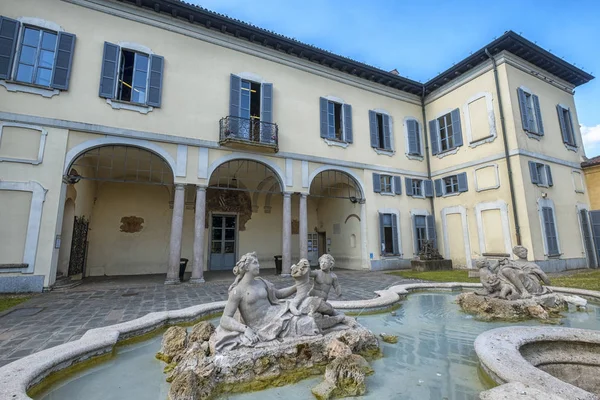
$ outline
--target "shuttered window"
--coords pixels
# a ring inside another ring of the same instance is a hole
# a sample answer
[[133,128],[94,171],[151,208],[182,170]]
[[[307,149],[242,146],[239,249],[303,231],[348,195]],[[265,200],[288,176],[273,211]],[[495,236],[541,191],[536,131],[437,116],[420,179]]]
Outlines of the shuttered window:
[[550,207],[542,207],[542,212],[544,232],[546,240],[548,255],[551,256],[559,255],[560,253],[558,246],[558,241],[553,209]]
[[390,213],[379,213],[380,237],[380,255],[400,255],[398,231],[398,219],[396,214]]
[[343,104],[329,100],[325,98],[320,98],[320,136],[323,138],[349,143],[353,143],[352,120],[352,107],[348,104]]
[[113,100],[156,107],[161,107],[164,58],[158,55],[145,53],[121,47],[111,43],[105,42],[102,63],[99,96]]
[[392,150],[391,137],[391,119],[389,115],[370,110],[369,115],[370,139],[371,147],[390,151]]
[[549,187],[553,186],[553,180],[552,176],[551,167],[546,164],[529,161],[528,163],[529,167],[531,182],[539,186],[545,187]]
[[64,32],[58,32],[35,26],[22,24],[18,21],[4,17],[0,17],[0,78],[53,89],[68,90],[75,42],[75,35]]
[[393,176],[381,174],[373,173],[373,191],[376,193],[401,195],[402,193],[401,177],[397,176]]
[[543,135],[544,131],[539,100],[538,96],[519,88],[518,91],[518,96],[523,130],[538,135]]
[[421,138],[420,134],[419,125],[417,121],[413,119],[406,120],[407,128],[407,133],[408,153],[409,155],[422,156],[422,151]]
[[456,109],[449,113],[441,116],[436,119],[429,122],[430,135],[432,152],[433,155],[439,154],[448,151],[452,150],[463,145],[462,132],[459,109]]
[[435,185],[436,197],[444,196],[468,191],[468,184],[466,171],[455,175],[450,175],[434,181]]
[[561,105],[557,105],[557,109],[560,128],[563,140],[564,143],[568,145],[573,147],[577,147],[577,143],[575,139],[574,125],[572,120],[572,116],[571,112],[569,108],[562,107]]

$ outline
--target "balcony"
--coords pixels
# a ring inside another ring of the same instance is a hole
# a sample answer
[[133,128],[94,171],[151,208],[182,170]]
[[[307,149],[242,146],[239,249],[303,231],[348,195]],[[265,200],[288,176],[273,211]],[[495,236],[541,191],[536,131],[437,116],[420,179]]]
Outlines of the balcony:
[[274,153],[278,152],[278,124],[265,122],[255,119],[249,119],[231,116],[228,116],[221,119],[219,123],[220,127],[219,145],[244,150],[270,152]]

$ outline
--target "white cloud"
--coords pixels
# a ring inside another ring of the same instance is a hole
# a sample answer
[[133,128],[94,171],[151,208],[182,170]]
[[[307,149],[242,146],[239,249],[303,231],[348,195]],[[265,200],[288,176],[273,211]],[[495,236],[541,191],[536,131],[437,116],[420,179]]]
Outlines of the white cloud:
[[592,146],[600,144],[600,124],[590,127],[581,125],[581,131],[583,142],[585,146]]

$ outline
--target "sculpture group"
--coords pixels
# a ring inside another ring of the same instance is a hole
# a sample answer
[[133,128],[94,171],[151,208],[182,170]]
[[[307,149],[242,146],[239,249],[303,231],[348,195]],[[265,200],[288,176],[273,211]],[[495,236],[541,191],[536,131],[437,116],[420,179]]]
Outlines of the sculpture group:
[[512,253],[517,256],[517,260],[504,259],[491,261],[487,259],[479,259],[476,264],[479,269],[480,277],[480,281],[483,286],[483,290],[476,293],[481,295],[508,300],[527,299],[535,295],[543,295],[551,292],[549,288],[542,284],[549,285],[550,281],[546,275],[538,265],[533,262],[527,261],[528,250],[522,246],[515,246]]
[[335,274],[331,271],[335,262],[331,255],[325,254],[319,258],[320,270],[311,271],[308,260],[302,259],[290,269],[295,282],[294,286],[278,289],[270,282],[258,276],[261,269],[255,252],[243,255],[234,268],[233,272],[236,276],[234,283],[230,286],[228,300],[215,335],[211,340],[211,347],[217,352],[232,350],[241,346],[253,346],[258,343],[291,337],[314,336],[324,334],[333,330],[346,329],[354,324],[353,320],[338,312],[327,301],[330,290],[334,289],[337,295],[341,296],[341,290]]

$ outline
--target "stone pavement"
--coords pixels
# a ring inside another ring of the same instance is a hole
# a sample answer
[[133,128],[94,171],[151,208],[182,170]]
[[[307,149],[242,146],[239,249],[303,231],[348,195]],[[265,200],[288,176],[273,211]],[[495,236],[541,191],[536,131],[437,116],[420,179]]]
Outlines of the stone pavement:
[[[134,319],[151,312],[179,309],[199,304],[223,300],[227,299],[227,290],[233,279],[231,271],[221,273],[206,273],[207,283],[200,285],[182,284],[174,286],[164,286],[165,275],[87,278],[82,285],[62,292],[54,291],[33,296],[30,300],[0,314],[0,366],[4,365],[35,352],[80,338],[89,329],[110,325]],[[343,293],[342,299],[352,300],[376,298],[374,291],[384,289],[396,284],[415,282],[381,272],[356,271],[336,269]],[[278,287],[284,287],[293,284],[292,278],[274,275],[274,270],[262,270],[260,275],[271,281]]]

